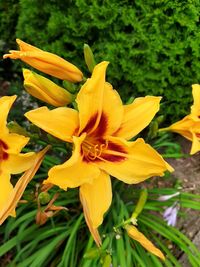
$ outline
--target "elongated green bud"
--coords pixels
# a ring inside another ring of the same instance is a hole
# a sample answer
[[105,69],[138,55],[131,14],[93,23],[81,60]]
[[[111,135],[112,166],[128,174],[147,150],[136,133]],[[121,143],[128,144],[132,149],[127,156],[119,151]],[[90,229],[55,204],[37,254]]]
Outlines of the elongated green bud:
[[164,120],[164,115],[161,115],[157,117],[156,120],[158,124],[162,123]]
[[94,55],[89,45],[88,44],[84,44],[84,58],[87,66],[90,72],[92,73],[93,70],[96,64],[94,57]]
[[150,127],[148,135],[149,139],[150,137],[151,139],[156,137],[158,132],[158,123],[155,119],[155,121],[153,121],[150,123]]
[[140,213],[141,213],[143,209],[147,199],[148,193],[146,189],[144,189],[140,194],[140,196],[135,209],[131,217],[132,219],[136,219]]

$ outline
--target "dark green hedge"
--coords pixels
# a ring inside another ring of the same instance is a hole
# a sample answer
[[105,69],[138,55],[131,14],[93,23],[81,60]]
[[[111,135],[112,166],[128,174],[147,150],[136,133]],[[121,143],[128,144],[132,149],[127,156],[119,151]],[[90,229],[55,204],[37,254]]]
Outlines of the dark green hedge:
[[160,0],[150,1],[138,0],[134,1],[128,0],[103,0],[67,0],[63,1],[55,0],[20,0],[19,19],[18,19],[16,36],[39,47],[60,55],[77,65],[86,72],[83,62],[82,43],[88,43],[92,48],[96,56],[97,61],[107,60],[111,62],[108,73],[109,79],[120,92],[125,101],[129,96],[164,95],[162,111],[166,112],[170,120],[177,120],[188,112],[191,101],[191,84],[200,82],[200,25],[199,21],[200,1],[196,0],[179,1],[175,0]]

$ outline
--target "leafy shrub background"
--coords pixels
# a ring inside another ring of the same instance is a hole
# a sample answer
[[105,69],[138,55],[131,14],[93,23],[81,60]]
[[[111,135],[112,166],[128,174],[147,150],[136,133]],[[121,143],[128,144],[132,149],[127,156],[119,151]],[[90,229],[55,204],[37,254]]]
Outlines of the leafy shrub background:
[[[10,35],[4,29],[2,38],[11,43],[16,36],[43,49],[56,53],[76,64],[88,75],[83,62],[82,43],[87,43],[91,46],[98,62],[106,59],[111,62],[108,72],[109,80],[120,93],[125,101],[131,96],[160,95],[164,96],[161,112],[167,114],[169,121],[177,120],[188,112],[191,101],[191,85],[200,82],[200,39],[199,24],[200,0],[179,1],[173,0],[166,1],[162,0],[148,1],[139,0],[131,1],[125,0],[121,1],[113,0],[71,0],[65,1],[51,0],[47,1],[29,0],[19,0],[18,4],[19,10],[14,15],[12,8],[0,16],[1,21],[9,28],[9,24],[4,20],[12,20],[15,15],[16,25],[15,33],[12,24]],[[3,0],[4,6],[12,0],[7,1]]]

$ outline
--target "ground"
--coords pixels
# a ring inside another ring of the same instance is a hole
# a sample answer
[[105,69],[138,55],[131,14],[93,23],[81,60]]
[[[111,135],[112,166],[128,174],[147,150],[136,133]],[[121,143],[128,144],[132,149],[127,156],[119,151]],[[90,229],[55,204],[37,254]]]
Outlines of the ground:
[[[189,193],[200,194],[200,152],[196,154],[187,158],[173,159],[167,161],[173,166],[175,170],[173,174],[173,177],[180,180],[182,184],[182,190]],[[178,220],[178,228],[189,237],[192,242],[200,249],[200,220],[199,211],[192,211],[188,209],[186,212],[186,218],[183,219],[179,217]],[[180,137],[177,141],[181,143],[183,153],[189,154],[190,148],[192,143]],[[186,259],[185,255],[179,255],[180,259],[180,263],[181,263],[183,267],[189,267],[190,265]]]

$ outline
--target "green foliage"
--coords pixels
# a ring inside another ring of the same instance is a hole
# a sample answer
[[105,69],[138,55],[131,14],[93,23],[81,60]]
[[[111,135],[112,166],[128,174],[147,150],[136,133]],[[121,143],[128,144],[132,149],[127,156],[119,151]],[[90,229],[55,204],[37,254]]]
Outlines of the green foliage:
[[[19,12],[19,5],[18,1],[13,0],[10,0],[6,1],[0,1],[0,30],[1,34],[0,39],[6,42],[6,46],[14,45],[15,37],[16,24]],[[0,51],[1,52],[3,52],[1,48]]]
[[[186,193],[182,193],[178,196],[163,202],[157,201],[159,194],[171,194],[177,191],[174,189],[153,189],[149,190],[149,197],[144,209],[138,218],[138,229],[146,235],[155,245],[161,249],[166,256],[166,261],[163,262],[148,252],[137,242],[128,237],[127,233],[120,228],[118,233],[113,231],[113,225],[118,225],[125,219],[129,218],[134,209],[141,191],[134,188],[129,188],[129,193],[132,197],[131,202],[123,200],[119,195],[127,195],[120,186],[120,182],[114,183],[114,194],[112,206],[109,211],[101,228],[101,236],[103,236],[103,243],[101,248],[97,248],[93,241],[92,237],[88,238],[88,229],[84,221],[81,207],[79,206],[77,190],[60,191],[59,199],[55,203],[55,205],[64,205],[68,207],[68,211],[62,211],[48,221],[45,225],[39,226],[35,224],[36,207],[37,207],[36,201],[31,201],[26,204],[20,204],[17,210],[17,217],[8,219],[0,229],[0,255],[1,259],[0,266],[5,266],[12,267],[16,266],[23,267],[30,266],[45,267],[49,266],[70,267],[92,267],[111,266],[105,264],[111,261],[114,267],[120,266],[125,267],[150,266],[148,267],[163,266],[181,266],[176,257],[174,251],[180,250],[185,253],[193,267],[197,266],[200,259],[200,253],[192,242],[178,230],[169,226],[158,216],[158,212],[162,212],[166,206],[171,206],[174,201],[179,201],[182,207],[200,210],[198,203],[200,196]],[[27,193],[32,194],[34,186],[29,185]],[[56,192],[55,188],[51,192],[52,196]],[[47,163],[45,159],[44,168]],[[154,209],[154,215],[151,213]]]
[[168,115],[168,119],[173,120],[178,119],[189,111],[189,105],[191,101],[191,85],[200,81],[200,55],[199,44],[200,40],[199,27],[199,18],[200,4],[199,0],[187,1],[169,1],[157,0],[145,2],[141,0],[133,1],[124,0],[120,1],[113,0],[101,1],[97,0],[93,1],[88,0],[62,1],[50,0],[52,1],[20,0],[20,14],[17,26],[17,36],[37,46],[60,55],[79,66],[82,70],[86,71],[86,67],[82,65],[83,59],[83,43],[89,43],[98,61],[107,60],[111,62],[108,72],[109,79],[120,92],[125,101],[130,96],[159,95],[164,96],[163,100],[162,111]]
[[104,60],[108,60],[112,63],[108,71],[108,76],[115,88],[119,89],[122,96],[125,101],[131,96],[158,95],[163,95],[162,113],[167,114],[168,120],[173,121],[179,119],[188,112],[191,101],[191,85],[200,81],[200,55],[199,44],[200,40],[199,27],[199,20],[200,4],[199,0],[182,1],[172,0],[167,1],[161,0],[148,1],[108,0],[102,1],[92,0],[59,1],[55,0],[45,1],[30,0],[8,1],[2,0],[0,6],[0,22],[1,38],[10,48],[14,48],[14,40],[16,36],[43,49],[56,53],[77,65],[89,75],[86,66],[83,66],[83,44],[88,43],[91,47],[98,62]]

